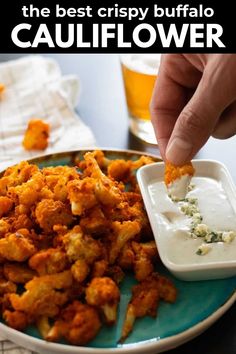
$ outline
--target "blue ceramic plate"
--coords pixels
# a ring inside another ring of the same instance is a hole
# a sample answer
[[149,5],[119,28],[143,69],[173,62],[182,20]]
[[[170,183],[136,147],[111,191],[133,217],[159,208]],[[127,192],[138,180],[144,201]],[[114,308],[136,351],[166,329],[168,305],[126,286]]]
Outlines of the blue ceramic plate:
[[[178,291],[176,304],[160,303],[158,310],[158,315],[155,319],[147,317],[137,320],[133,331],[127,339],[124,344],[118,344],[127,304],[130,298],[131,288],[136,282],[132,276],[127,275],[121,286],[121,299],[119,309],[118,321],[116,325],[112,327],[103,327],[97,337],[85,347],[76,347],[68,344],[48,343],[41,339],[39,334],[35,328],[29,328],[23,333],[12,329],[0,322],[1,335],[4,334],[6,338],[32,350],[43,353],[51,354],[62,353],[70,353],[101,354],[114,352],[119,353],[159,353],[177,346],[193,338],[205,330],[227,311],[236,299],[236,277],[218,280],[191,282],[180,281],[175,278],[163,267],[158,267],[158,271],[172,279],[175,284]],[[84,151],[79,152],[69,152],[56,154],[35,159],[30,161],[42,166],[66,164],[72,165],[77,157],[83,155]],[[105,150],[106,154],[109,158],[126,158],[131,159],[139,157],[141,153],[130,151]]]

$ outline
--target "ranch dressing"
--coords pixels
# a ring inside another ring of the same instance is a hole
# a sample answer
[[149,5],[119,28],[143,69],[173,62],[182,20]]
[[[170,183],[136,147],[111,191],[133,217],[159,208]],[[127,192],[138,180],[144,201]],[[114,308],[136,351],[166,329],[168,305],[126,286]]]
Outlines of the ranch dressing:
[[[181,211],[181,203],[172,202],[167,193],[166,187],[163,181],[153,181],[148,187],[154,215],[158,222],[159,240],[161,246],[165,251],[166,255],[170,262],[177,264],[196,264],[219,261],[232,260],[236,260],[236,237],[228,242],[219,242],[205,243],[202,237],[191,237],[191,218]],[[193,177],[192,181],[194,188],[186,194],[186,199],[197,199],[197,203],[201,218],[201,223],[205,225],[212,230],[225,232],[236,231],[236,210],[234,210],[221,183],[211,178],[203,177]],[[200,256],[195,251],[202,247],[203,241],[210,249],[204,256]]]

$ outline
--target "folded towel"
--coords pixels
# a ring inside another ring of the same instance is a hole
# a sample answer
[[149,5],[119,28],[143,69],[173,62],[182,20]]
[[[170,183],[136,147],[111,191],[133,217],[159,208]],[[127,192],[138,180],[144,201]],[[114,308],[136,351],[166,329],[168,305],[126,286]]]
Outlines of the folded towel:
[[[77,77],[73,76],[62,76],[60,69],[56,62],[50,58],[38,56],[29,56],[15,60],[0,64],[0,83],[4,84],[6,88],[1,96],[0,103],[0,170],[21,160],[31,158],[39,155],[52,153],[61,151],[78,149],[82,147],[90,147],[95,146],[95,139],[91,131],[82,121],[75,111],[75,107],[78,101],[79,87],[79,82]],[[45,121],[50,124],[50,136],[48,148],[43,151],[27,151],[23,148],[22,143],[23,138],[28,122],[31,118],[37,118]]]

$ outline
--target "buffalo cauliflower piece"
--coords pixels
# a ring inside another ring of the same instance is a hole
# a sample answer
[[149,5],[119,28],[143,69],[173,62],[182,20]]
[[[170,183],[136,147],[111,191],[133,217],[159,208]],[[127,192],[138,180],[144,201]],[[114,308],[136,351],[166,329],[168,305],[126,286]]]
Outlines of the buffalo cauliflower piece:
[[30,321],[29,320],[28,316],[23,312],[19,311],[13,311],[5,310],[3,313],[3,318],[6,323],[11,327],[17,330],[23,330],[28,326]]
[[46,275],[38,277],[35,277],[27,283],[25,285],[25,291],[21,295],[17,294],[10,294],[9,299],[12,306],[14,310],[19,311],[26,313],[31,316],[35,317],[40,316],[44,316],[53,317],[58,314],[61,306],[67,302],[67,294],[65,290],[71,287],[73,279],[70,271],[63,271],[65,272],[50,275]]
[[116,159],[118,160],[111,161],[107,169],[107,171],[108,177],[117,181],[121,181],[125,183],[129,181],[131,171],[131,167],[132,163],[130,160],[124,160]]
[[68,261],[67,262],[67,257],[65,252],[59,249],[53,248],[49,248],[45,250],[42,250],[32,256],[29,260],[29,266],[34,270],[40,275],[53,274],[62,272],[66,268]]
[[136,318],[147,316],[156,317],[159,300],[162,299],[169,302],[174,302],[176,298],[176,289],[170,280],[155,273],[138,284],[132,287],[132,296],[127,308],[125,320],[123,325],[121,337],[120,342],[124,341],[132,330],[135,322]]
[[135,258],[135,253],[133,247],[132,249],[132,244],[131,242],[127,242],[122,249],[118,259],[117,262],[122,269],[127,270],[132,270],[134,266]]
[[24,136],[23,143],[22,141],[23,147],[27,150],[44,150],[47,148],[48,144],[48,140],[49,136],[50,128],[49,124],[39,119],[32,119],[28,122],[28,126]]
[[152,274],[154,270],[154,262],[159,259],[155,241],[145,242],[147,243],[140,243],[132,241],[132,247],[135,253],[134,266],[134,268],[135,278],[139,281],[145,280],[148,276]]
[[171,183],[178,179],[184,175],[186,175],[193,176],[193,175],[195,171],[191,162],[189,162],[183,165],[179,166],[174,165],[171,163],[167,161],[165,165],[165,183],[167,186]]
[[88,265],[90,265],[101,256],[102,252],[101,244],[90,236],[83,233],[81,227],[77,225],[63,237],[63,243],[64,243],[67,255],[70,261],[75,261],[79,259],[85,260]]
[[141,228],[140,224],[136,221],[125,221],[122,223],[118,221],[116,221],[112,223],[112,232],[110,249],[109,256],[109,260],[111,264],[114,264],[122,249],[125,245],[125,244],[136,236],[140,232]]
[[22,229],[21,229],[16,232],[11,234],[6,235],[5,237],[0,239],[0,255],[4,258],[9,261],[13,261],[22,262],[26,260],[30,257],[37,252],[37,250],[30,239],[29,238],[29,234],[28,230]]
[[[91,152],[90,152],[97,162],[99,167],[103,170],[106,169],[110,162],[110,161],[105,155],[103,151],[99,150],[95,150]],[[83,172],[83,177],[90,176],[92,176],[91,175],[93,171],[93,165],[92,165],[85,160],[78,160],[76,162],[79,167]]]
[[35,165],[32,165],[25,161],[23,161],[18,164],[14,166],[7,168],[5,172],[4,173],[2,178],[0,178],[0,195],[5,197],[8,191],[9,187],[16,186],[26,182],[27,181],[31,178],[34,173],[38,172],[39,168]]
[[95,186],[94,184],[94,189],[96,197],[101,204],[103,205],[114,206],[122,200],[122,191],[119,187],[119,183],[118,182],[111,179],[104,174],[101,170],[97,162],[92,153],[89,152],[84,155],[84,158],[87,164],[91,170],[91,177],[95,179],[96,181]]
[[68,193],[68,197],[70,201],[71,205],[72,214],[75,215],[81,215],[87,210],[95,206],[98,202],[95,193],[95,186],[96,182],[93,178],[87,177],[82,180],[74,180],[68,183],[67,187]]
[[10,187],[8,190],[7,196],[9,197],[17,204],[23,205],[27,207],[31,207],[40,197],[40,195],[41,191],[44,186],[44,178],[40,171],[36,173],[26,182],[14,187]]
[[59,340],[62,336],[71,343],[75,345],[84,345],[90,341],[96,336],[99,331],[101,327],[101,322],[97,310],[93,307],[82,303],[78,301],[74,301],[73,303],[69,304],[66,308],[61,311],[60,318],[54,324],[48,333],[46,339],[50,341],[54,341]]
[[132,161],[132,169],[136,170],[137,169],[145,165],[146,165],[150,164],[154,162],[154,159],[151,157],[142,155],[140,158],[134,161]]
[[176,200],[180,200],[184,199],[187,193],[189,184],[190,184],[191,178],[194,174],[195,170],[191,162],[188,163],[181,166],[176,166],[171,163],[167,161],[165,165],[165,173],[164,180],[165,178],[165,183],[167,187],[169,195],[174,201]]
[[96,261],[93,265],[93,270],[92,268],[91,278],[97,277],[101,277],[104,276],[108,268],[109,264],[105,259],[104,259]]
[[86,301],[90,306],[95,306],[101,310],[104,316],[106,324],[113,325],[116,321],[117,315],[117,310],[120,298],[120,293],[119,289],[116,284],[111,278],[107,277],[96,277],[98,278],[93,278],[89,285],[87,286],[86,291]]
[[176,301],[177,293],[176,287],[174,285],[167,277],[154,273],[152,276],[152,278],[157,279],[158,288],[159,292],[160,299],[170,303],[174,303]]
[[80,221],[80,225],[81,227],[86,233],[91,234],[94,236],[98,236],[106,232],[108,228],[110,223],[108,219],[105,216],[101,208],[97,206],[93,208],[92,208],[86,212],[86,214]]
[[35,217],[37,222],[43,230],[44,232],[49,233],[53,231],[53,226],[58,224],[67,226],[71,224],[73,221],[73,217],[70,212],[66,205],[60,201],[56,201],[49,199],[44,199],[37,204],[35,211]]
[[72,274],[75,280],[80,283],[84,281],[88,275],[90,270],[90,269],[88,265],[84,259],[79,259],[72,265],[71,270]]
[[123,325],[121,338],[120,342],[124,341],[132,330],[135,322],[136,318],[141,317],[148,315],[154,317],[156,316],[157,309],[159,301],[159,293],[158,289],[155,284],[150,283],[146,281],[134,286],[132,289],[132,297],[129,303],[127,308],[125,320]]
[[[20,215],[15,214],[14,216],[10,217],[8,221],[11,225],[11,231],[16,231],[20,229],[24,229],[31,230],[33,227],[33,223],[30,217],[26,214],[18,214]],[[16,208],[15,211],[16,213]]]
[[81,177],[80,176],[75,167],[63,166],[57,166],[55,167],[49,167],[43,168],[41,172],[45,177],[46,184],[49,189],[52,193],[53,198],[51,199],[57,200],[61,200],[59,201],[65,202],[67,201],[68,195],[67,185],[70,181],[79,179]]

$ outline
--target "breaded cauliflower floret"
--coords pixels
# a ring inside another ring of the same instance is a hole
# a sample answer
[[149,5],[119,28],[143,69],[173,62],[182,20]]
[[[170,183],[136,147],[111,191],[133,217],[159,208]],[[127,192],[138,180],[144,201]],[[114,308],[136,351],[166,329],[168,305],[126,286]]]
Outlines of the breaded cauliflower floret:
[[159,295],[161,299],[167,302],[174,303],[176,300],[177,295],[177,291],[174,285],[171,280],[164,276],[162,276],[158,274],[153,274],[152,278],[156,277],[158,283]]
[[105,216],[101,208],[97,206],[94,207],[87,211],[85,216],[81,218],[80,223],[81,228],[87,233],[96,236],[98,236],[106,232],[108,228],[110,223],[108,219]]
[[68,193],[68,197],[70,201],[72,213],[74,215],[80,215],[82,214],[87,210],[95,206],[98,202],[95,193],[95,186],[96,182],[93,178],[87,177],[82,180],[74,180],[68,183],[67,187]]
[[53,274],[62,272],[66,268],[68,261],[67,262],[67,257],[65,252],[59,249],[53,248],[49,248],[45,250],[42,250],[32,256],[29,260],[29,266],[34,270],[40,275]]
[[7,279],[15,283],[20,283],[24,284],[31,280],[35,276],[38,274],[33,270],[31,269],[26,265],[25,264],[13,263],[5,263],[3,269],[4,275],[6,278]]
[[171,163],[167,161],[165,165],[165,182],[166,186],[178,179],[184,175],[186,175],[193,176],[195,171],[191,162],[188,163],[181,166],[176,166]]
[[106,176],[101,170],[95,158],[94,158],[92,153],[89,152],[84,155],[84,158],[87,164],[91,170],[92,172],[91,177],[95,179],[96,181],[95,185],[95,189],[94,189],[96,197],[98,200],[102,205],[113,206],[122,201],[122,192],[117,181],[115,181]]
[[126,182],[129,180],[131,171],[131,165],[132,163],[129,159],[128,161],[124,160],[116,159],[118,160],[111,161],[107,169],[108,177],[113,179],[117,181],[121,181]]
[[70,261],[75,261],[79,259],[85,260],[88,265],[90,265],[101,256],[102,252],[101,244],[90,236],[84,234],[79,226],[75,226],[72,230],[67,233],[63,238],[64,243],[67,255]]
[[3,318],[7,324],[8,325],[13,328],[17,330],[23,330],[28,326],[29,322],[28,316],[23,312],[19,311],[13,311],[5,310],[3,313]]
[[107,270],[109,265],[108,263],[109,262],[104,259],[96,261],[93,265],[93,270],[92,268],[91,278],[100,277],[104,276]]
[[154,159],[151,157],[142,155],[140,158],[134,161],[132,161],[132,169],[137,169],[145,165],[146,165],[150,164],[154,162]]
[[90,269],[88,265],[84,259],[79,259],[72,265],[71,270],[72,274],[75,280],[80,283],[84,281],[88,275],[90,270]]
[[4,196],[8,193],[8,188],[12,186],[16,186],[26,182],[32,177],[34,173],[38,172],[39,168],[35,165],[30,164],[25,161],[23,161],[18,164],[14,166],[7,168],[5,172],[4,173],[2,178],[0,178],[0,195]]
[[132,242],[127,242],[123,248],[122,249],[118,259],[117,262],[122,269],[127,270],[132,270],[134,266],[135,258],[135,253],[133,248],[132,247]]
[[174,302],[176,298],[176,289],[170,280],[155,273],[138,284],[132,287],[132,297],[129,303],[127,308],[125,320],[123,325],[121,338],[120,342],[124,341],[132,330],[135,322],[136,318],[147,316],[156,317],[159,300],[162,299],[169,302]]
[[136,318],[143,317],[147,315],[154,317],[156,316],[157,309],[159,301],[159,292],[155,281],[154,283],[145,281],[137,285],[132,288],[132,297],[129,303],[127,308],[125,320],[123,325],[121,338],[120,342],[124,341],[132,330],[135,322]]
[[79,179],[81,177],[80,176],[75,167],[63,166],[57,166],[55,167],[48,167],[44,168],[41,172],[45,176],[46,184],[49,189],[52,193],[53,198],[51,199],[58,200],[59,200],[65,203],[68,197],[67,185],[70,181]]
[[120,298],[120,293],[119,289],[116,284],[111,278],[107,277],[96,277],[98,278],[93,278],[89,285],[87,286],[86,291],[86,302],[90,305],[98,307],[102,312],[105,318],[106,323],[110,324],[114,324],[116,321],[117,313],[117,309]]
[[70,212],[66,205],[60,201],[56,201],[49,199],[44,199],[38,203],[35,210],[35,214],[36,220],[40,226],[44,231],[44,232],[49,233],[53,231],[53,226],[58,224],[67,226],[71,224],[73,221],[73,217]]
[[21,311],[30,315],[34,317],[40,316],[44,316],[53,317],[59,313],[60,307],[66,303],[67,299],[67,293],[64,291],[72,286],[72,276],[70,271],[63,271],[65,272],[49,275],[39,277],[35,277],[25,285],[25,291],[21,295],[15,294],[11,294],[9,297],[10,303],[14,310]]
[[[95,151],[90,152],[97,162],[99,166],[102,170],[106,169],[110,162],[110,161],[105,155],[103,151],[99,150],[93,150]],[[78,160],[76,162],[79,167],[79,168],[83,170],[83,177],[85,177],[92,176],[91,175],[93,171],[93,165],[92,165],[85,160]]]
[[78,345],[84,345],[90,341],[96,336],[99,331],[101,327],[101,322],[98,314],[95,308],[86,304],[82,304],[80,301],[75,301],[69,305],[61,312],[59,321],[58,319],[48,333],[46,339],[50,341],[56,341],[63,337],[73,344]]
[[141,229],[140,224],[136,221],[125,221],[122,223],[118,221],[116,221],[112,223],[112,229],[113,233],[111,238],[111,242],[109,256],[109,260],[111,264],[114,264],[122,249],[128,241],[132,239],[139,233]]
[[30,257],[37,252],[37,250],[29,238],[24,235],[28,233],[24,233],[25,229],[21,229],[14,233],[6,235],[4,238],[0,239],[0,256],[1,256],[7,260],[12,261],[22,262],[26,260]]
[[27,150],[43,150],[47,148],[48,144],[48,140],[50,129],[50,128],[49,124],[39,119],[32,119],[28,122],[28,126],[24,136],[23,143],[22,141],[23,147]]
[[[132,221],[136,220],[140,225],[144,229],[149,222],[142,202],[143,201],[137,201],[132,205],[131,206],[129,202],[125,201],[118,204],[115,208],[111,209],[106,209],[104,213],[108,217],[113,220],[118,221]],[[126,197],[126,193],[124,193],[124,197]]]
[[16,204],[21,204],[30,207],[40,198],[40,193],[42,189],[44,186],[44,178],[40,171],[38,172],[33,175],[28,181],[18,186],[12,187],[11,186],[8,190],[7,196],[12,199],[15,203]]
[[13,201],[9,198],[5,196],[0,196],[0,219],[5,213],[5,215],[12,209],[13,205]]
[[165,167],[165,183],[167,187],[170,198],[174,201],[176,201],[183,200],[186,196],[191,179],[195,171],[193,167],[191,162],[188,163],[181,166],[176,166],[171,163],[167,161]]
[[28,215],[24,214],[18,214],[20,215],[16,215],[9,218],[9,221],[11,225],[11,229],[12,231],[16,231],[20,229],[24,229],[31,230],[33,227],[33,223],[31,219]]
[[139,281],[145,280],[148,276],[152,274],[154,270],[154,266],[153,263],[157,260],[159,259],[155,241],[145,242],[147,243],[140,243],[132,241],[132,247],[135,253],[134,266],[134,268],[135,278]]

